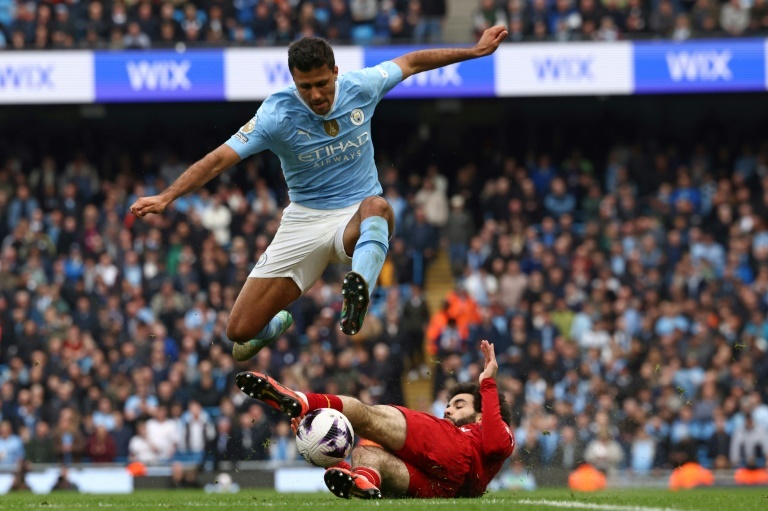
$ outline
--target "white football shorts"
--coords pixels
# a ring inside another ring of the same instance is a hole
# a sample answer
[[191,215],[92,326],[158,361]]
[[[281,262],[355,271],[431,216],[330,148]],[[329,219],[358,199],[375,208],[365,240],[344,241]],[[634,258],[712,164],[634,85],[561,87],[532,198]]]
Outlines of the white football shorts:
[[291,277],[301,290],[302,294],[312,287],[329,264],[334,263],[351,264],[352,259],[345,253],[343,243],[343,234],[346,226],[357,211],[359,202],[345,208],[330,210],[318,210],[292,203],[285,208],[275,237],[255,265],[249,276],[255,278]]

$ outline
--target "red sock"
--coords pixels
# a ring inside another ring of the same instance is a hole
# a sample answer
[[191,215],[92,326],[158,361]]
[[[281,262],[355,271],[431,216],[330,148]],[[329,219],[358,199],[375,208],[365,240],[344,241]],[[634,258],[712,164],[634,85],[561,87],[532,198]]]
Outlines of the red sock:
[[322,408],[331,408],[338,411],[343,412],[343,405],[341,399],[335,395],[327,394],[305,393],[308,403],[308,410],[310,411]]
[[354,474],[365,477],[367,480],[377,488],[380,488],[381,484],[381,477],[379,473],[374,469],[363,467],[357,467],[352,470]]

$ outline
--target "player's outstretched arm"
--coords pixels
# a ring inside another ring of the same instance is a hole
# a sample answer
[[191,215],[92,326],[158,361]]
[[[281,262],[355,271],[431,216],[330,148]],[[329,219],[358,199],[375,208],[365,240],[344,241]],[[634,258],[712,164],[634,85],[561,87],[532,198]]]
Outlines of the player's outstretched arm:
[[490,458],[506,458],[512,454],[514,447],[514,441],[509,427],[502,418],[500,402],[495,377],[498,370],[495,354],[494,345],[483,339],[481,343],[481,350],[485,356],[484,369],[479,377],[481,398],[482,432],[483,453]]
[[480,347],[484,357],[484,369],[479,376],[479,382],[482,383],[484,379],[488,378],[495,379],[498,369],[498,364],[496,360],[494,345],[490,343],[486,340],[482,340]]
[[501,42],[509,35],[505,26],[495,26],[486,30],[476,45],[470,48],[442,48],[421,50],[406,54],[393,60],[402,70],[403,80],[414,74],[435,69],[460,62],[489,55],[495,52]]
[[226,144],[223,144],[192,165],[169,187],[159,195],[139,198],[130,208],[131,213],[142,218],[148,214],[158,214],[163,212],[167,206],[179,197],[197,190],[225,170],[240,161],[240,157],[237,152]]

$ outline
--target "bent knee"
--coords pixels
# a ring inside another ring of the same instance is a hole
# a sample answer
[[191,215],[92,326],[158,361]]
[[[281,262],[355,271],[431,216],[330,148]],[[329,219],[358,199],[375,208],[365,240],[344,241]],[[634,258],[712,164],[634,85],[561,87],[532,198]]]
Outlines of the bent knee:
[[226,329],[226,336],[231,341],[238,344],[245,344],[255,337],[261,329],[247,323],[236,317],[231,316],[228,321]]
[[360,207],[361,211],[367,216],[380,216],[388,219],[392,214],[392,209],[387,200],[378,196],[374,196],[364,199]]

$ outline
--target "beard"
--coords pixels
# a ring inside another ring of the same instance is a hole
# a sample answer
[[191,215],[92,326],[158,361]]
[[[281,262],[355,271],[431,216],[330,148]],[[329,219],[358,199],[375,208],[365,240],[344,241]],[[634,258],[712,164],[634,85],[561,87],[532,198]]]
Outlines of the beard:
[[459,419],[447,418],[457,427],[459,427],[467,425],[476,423],[478,413],[474,413],[469,416]]

